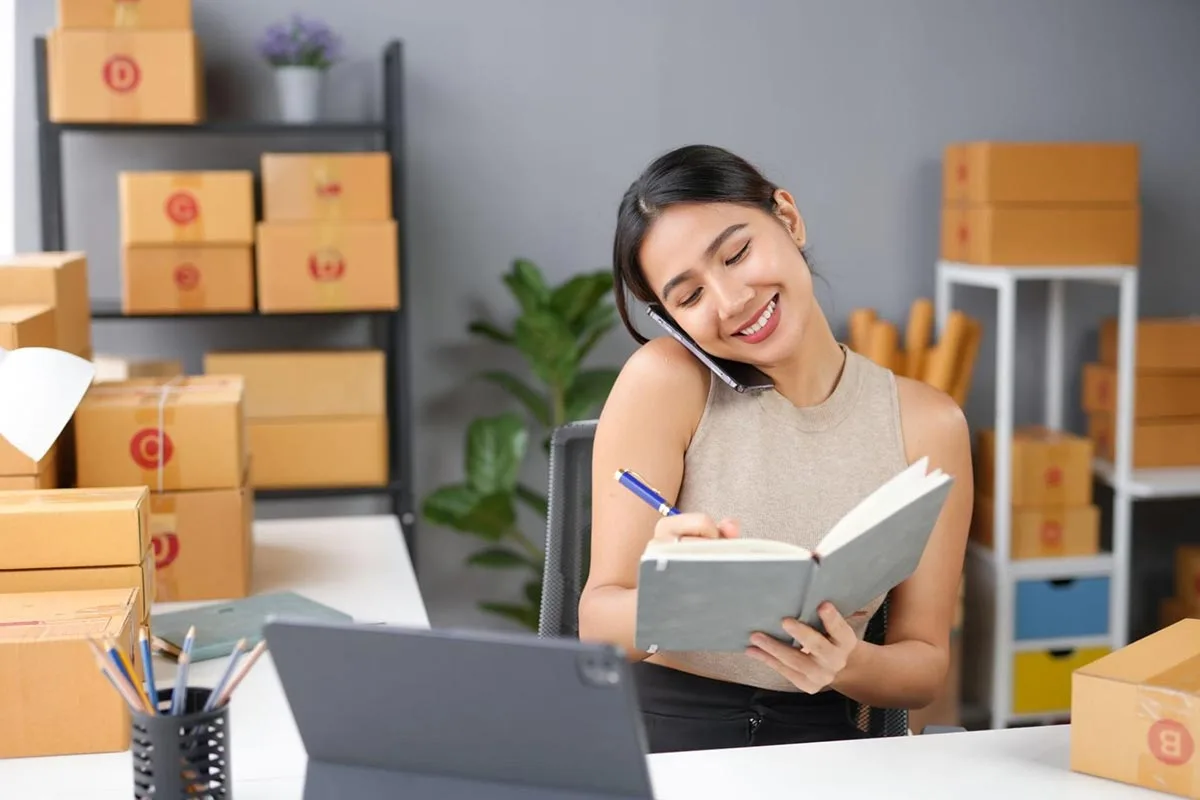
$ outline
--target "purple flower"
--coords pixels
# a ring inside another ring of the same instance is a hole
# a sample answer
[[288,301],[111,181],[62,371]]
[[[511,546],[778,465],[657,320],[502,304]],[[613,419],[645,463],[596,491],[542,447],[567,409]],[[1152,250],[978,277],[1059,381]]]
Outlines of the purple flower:
[[277,23],[268,27],[258,42],[258,48],[262,57],[274,66],[306,66],[324,69],[337,62],[341,56],[339,39],[328,25],[318,20],[307,20],[296,14],[286,23]]

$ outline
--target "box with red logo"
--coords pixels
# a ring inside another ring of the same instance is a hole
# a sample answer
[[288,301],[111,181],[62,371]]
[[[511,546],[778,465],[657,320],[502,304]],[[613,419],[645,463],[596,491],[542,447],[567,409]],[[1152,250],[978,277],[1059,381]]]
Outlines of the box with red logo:
[[[1074,506],[1049,506],[1041,508],[1013,508],[1010,513],[1010,558],[1014,560],[1095,555],[1100,549],[1100,514],[1097,504]],[[983,546],[994,549],[994,534],[995,506],[991,497],[977,492],[969,536]]]
[[[1042,508],[1048,506],[1084,506],[1093,502],[1093,479],[1092,469],[1093,445],[1089,439],[1064,431],[1051,430],[1041,426],[1023,426],[1015,429],[1011,446],[1011,466],[1012,504],[1018,508]],[[996,450],[995,431],[989,429],[979,431],[975,467],[975,487],[978,493],[989,497],[993,495]]]
[[244,380],[234,374],[168,378],[149,378],[94,385],[83,399],[75,415],[77,480],[80,487],[145,485],[155,492],[183,490],[239,488],[247,469],[249,454],[244,411]]
[[150,522],[156,571],[156,596],[159,601],[190,601],[246,597],[251,591],[253,556],[252,526],[254,515],[253,489],[245,483],[240,488],[153,493],[150,499]]
[[1070,766],[1072,770],[1181,797],[1200,798],[1200,753],[1196,751],[1200,734],[1200,619],[1185,619],[1147,636],[1073,671],[1071,686]]
[[50,120],[61,123],[98,123],[194,124],[204,120],[206,100],[202,45],[195,31],[187,29],[141,30],[134,28],[56,29],[50,31],[46,41]]
[[250,312],[255,308],[252,248],[248,245],[202,245],[198,246],[126,246],[123,251],[122,288],[122,309],[127,314],[176,314]]
[[361,152],[353,153],[320,152],[316,153],[265,153],[261,158],[263,193],[263,220],[269,222],[349,221],[386,221],[393,218],[391,198],[391,161],[387,152]]
[[391,310],[399,307],[398,253],[397,224],[392,220],[379,222],[263,222],[258,225],[257,254],[257,284],[259,309],[264,312],[331,312],[353,310]]

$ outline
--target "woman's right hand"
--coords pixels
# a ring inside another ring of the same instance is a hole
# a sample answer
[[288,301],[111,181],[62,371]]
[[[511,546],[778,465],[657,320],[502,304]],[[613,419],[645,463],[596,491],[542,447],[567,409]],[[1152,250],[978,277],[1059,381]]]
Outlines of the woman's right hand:
[[656,522],[653,539],[660,542],[674,542],[689,538],[703,539],[736,538],[739,534],[736,520],[726,519],[716,522],[705,513],[689,512],[664,517]]

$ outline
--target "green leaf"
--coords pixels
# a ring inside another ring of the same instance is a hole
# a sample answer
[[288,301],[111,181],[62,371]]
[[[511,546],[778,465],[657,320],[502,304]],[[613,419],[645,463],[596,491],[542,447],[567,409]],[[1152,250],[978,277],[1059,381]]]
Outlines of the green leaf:
[[548,501],[546,496],[535,491],[523,485],[518,485],[515,490],[515,496],[542,517],[546,517],[548,513]]
[[435,524],[458,528],[479,499],[479,495],[468,486],[460,485],[448,485],[435,490],[426,497],[422,509],[424,517]]
[[468,327],[468,332],[473,333],[503,344],[511,344],[515,341],[512,334],[501,330],[490,323],[483,321],[473,321]]
[[528,433],[523,420],[515,413],[507,413],[496,416],[480,418],[473,421],[468,428],[466,457],[468,485],[478,493],[511,492],[516,484],[521,463],[526,453]]
[[550,297],[550,291],[540,270],[531,261],[524,259],[518,259],[513,262],[511,271],[504,277],[504,281],[516,299],[524,313],[529,313],[543,309],[548,304]]
[[567,421],[574,421],[585,417],[606,400],[619,373],[619,370],[610,368],[589,369],[578,373],[574,381],[567,389],[565,403]]
[[619,321],[614,307],[606,304],[594,307],[580,324],[577,336],[579,343],[579,358],[581,362],[607,332],[611,330]]
[[486,494],[480,498],[461,521],[458,530],[476,535],[488,541],[499,541],[512,530],[516,522],[516,512],[511,494],[503,491]]
[[554,290],[550,299],[550,305],[574,332],[578,332],[580,324],[591,310],[607,295],[612,291],[613,282],[611,273],[601,272],[575,276]]
[[483,378],[502,387],[522,403],[534,418],[543,425],[550,425],[550,412],[546,399],[522,380],[509,373],[497,370],[484,373]]
[[487,612],[510,619],[533,631],[538,629],[540,614],[540,608],[509,603],[491,602],[481,602],[478,607]]
[[493,568],[540,567],[541,565],[534,564],[528,557],[504,547],[490,547],[476,552],[469,557],[467,563],[474,566]]
[[526,314],[518,319],[516,325],[516,344],[527,359],[538,378],[550,385],[568,385],[573,378],[579,359],[575,337],[562,319],[550,311],[539,311]]

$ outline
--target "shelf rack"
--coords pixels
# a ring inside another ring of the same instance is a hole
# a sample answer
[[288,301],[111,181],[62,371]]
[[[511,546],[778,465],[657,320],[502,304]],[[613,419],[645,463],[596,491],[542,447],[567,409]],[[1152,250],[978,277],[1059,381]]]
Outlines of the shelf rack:
[[[991,728],[999,728],[1018,723],[1050,721],[1067,716],[1069,709],[1033,714],[1013,713],[1014,653],[1033,650],[1046,651],[1085,647],[1123,647],[1128,641],[1129,580],[1131,556],[1132,500],[1140,483],[1131,469],[1134,361],[1137,314],[1138,268],[1132,265],[1018,267],[964,264],[942,260],[937,263],[935,298],[936,326],[940,336],[949,317],[955,285],[992,288],[997,294],[995,409],[994,530],[992,549],[970,543],[967,561],[967,587],[982,644],[972,676],[986,698]],[[1118,345],[1117,410],[1114,463],[1097,471],[1114,489],[1111,551],[1093,556],[1011,560],[1011,510],[1017,296],[1019,283],[1048,283],[1044,405],[1044,424],[1051,429],[1063,429],[1065,366],[1065,283],[1086,282],[1118,288]],[[1069,579],[1096,576],[1109,577],[1109,630],[1107,635],[1021,641],[1014,640],[1016,584],[1021,581]],[[1200,485],[1200,469],[1192,477]]]
[[[198,124],[136,124],[54,123],[49,117],[46,38],[38,36],[34,42],[34,66],[38,128],[41,229],[41,246],[44,251],[66,251],[62,141],[66,134],[109,135],[162,135],[259,138],[264,139],[299,136],[314,139],[367,138],[390,154],[393,215],[398,224],[398,269],[402,298],[407,282],[407,238],[405,234],[404,155],[405,137],[402,43],[398,40],[387,42],[382,55],[383,119],[379,121],[290,124],[267,120],[206,120]],[[277,314],[255,311],[240,313],[126,314],[114,300],[92,299],[92,320],[121,321],[156,319],[227,320],[234,318],[302,318],[306,320],[364,318],[372,321],[372,341],[385,352],[388,423],[389,480],[385,485],[256,490],[256,497],[264,499],[293,499],[380,496],[388,498],[393,512],[400,520],[410,555],[415,559],[416,521],[413,488],[410,334],[406,298],[395,311],[357,311],[295,314]]]

